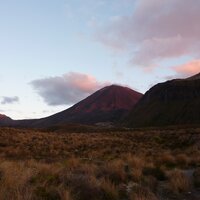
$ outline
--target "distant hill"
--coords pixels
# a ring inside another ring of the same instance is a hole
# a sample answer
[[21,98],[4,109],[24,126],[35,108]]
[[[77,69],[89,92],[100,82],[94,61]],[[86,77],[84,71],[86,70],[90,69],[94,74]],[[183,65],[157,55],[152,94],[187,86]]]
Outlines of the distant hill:
[[0,126],[6,126],[11,124],[13,120],[9,117],[3,114],[0,114]]
[[112,85],[101,89],[96,92],[90,96],[68,109],[56,114],[42,119],[36,120],[32,123],[32,126],[37,127],[45,127],[59,124],[70,123],[89,124],[102,123],[102,122],[106,123],[115,122],[119,120],[127,114],[140,99],[142,96],[142,94],[133,90],[129,88],[116,85]]
[[200,74],[196,75],[186,79],[177,79],[158,84],[153,87],[148,91],[145,94],[138,103],[133,109],[124,122],[127,125],[131,127],[156,126],[171,125],[200,124]]
[[91,125],[98,124],[103,127],[109,127],[113,123],[118,121],[124,117],[125,115],[129,113],[134,106],[141,98],[142,94],[133,90],[129,88],[116,85],[112,85],[101,89],[96,92],[80,102],[76,104],[70,108],[65,110],[61,112],[45,118],[40,119],[26,120],[13,120],[9,118],[4,119],[4,121],[0,119],[0,126],[26,127],[35,128],[42,128],[59,126],[64,127],[68,127],[68,124],[86,124]]

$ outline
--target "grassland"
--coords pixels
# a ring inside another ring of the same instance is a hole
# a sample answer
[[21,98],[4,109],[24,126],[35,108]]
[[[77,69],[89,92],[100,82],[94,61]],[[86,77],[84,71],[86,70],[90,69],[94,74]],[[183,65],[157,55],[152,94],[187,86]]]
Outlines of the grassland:
[[0,200],[38,200],[42,199],[51,200],[152,200],[183,199],[196,200],[200,199],[200,194],[199,190],[200,186],[200,128],[191,128],[183,128],[151,129],[118,131],[114,130],[100,131],[94,132],[86,131],[77,133],[69,132],[64,130],[44,131],[23,129],[1,128],[0,131]]

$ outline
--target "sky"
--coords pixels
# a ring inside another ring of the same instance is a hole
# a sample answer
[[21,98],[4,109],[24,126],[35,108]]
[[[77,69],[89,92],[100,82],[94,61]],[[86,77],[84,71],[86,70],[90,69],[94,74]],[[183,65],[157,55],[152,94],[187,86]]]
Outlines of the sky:
[[127,86],[143,94],[155,84],[174,78],[184,78],[200,72],[200,0],[194,0],[107,0],[5,0],[0,0],[0,108],[0,112],[14,119],[41,118],[63,110],[69,107],[88,96],[97,90],[107,85],[116,84]]

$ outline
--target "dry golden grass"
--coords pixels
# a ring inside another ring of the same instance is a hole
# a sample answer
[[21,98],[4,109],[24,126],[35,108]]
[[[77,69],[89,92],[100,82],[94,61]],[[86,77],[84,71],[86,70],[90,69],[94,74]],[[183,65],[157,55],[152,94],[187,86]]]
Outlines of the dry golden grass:
[[61,132],[44,132],[36,130],[1,128],[0,131],[0,199],[3,200],[67,200],[130,200],[151,200],[163,198],[171,199],[162,189],[167,188],[170,193],[179,194],[184,194],[190,190],[192,186],[191,181],[192,177],[185,176],[188,169],[195,170],[194,182],[197,188],[199,181],[196,176],[199,175],[198,166],[200,166],[200,154],[199,150],[200,138],[200,129],[196,128],[187,130],[182,129],[150,130],[138,130],[122,132],[75,133]]
[[73,200],[72,196],[71,195],[70,191],[66,190],[62,190],[59,192],[60,198],[62,200]]
[[100,182],[103,193],[103,199],[108,200],[118,200],[119,198],[118,187],[115,187],[117,186],[113,184],[110,180],[102,179]]
[[189,179],[185,173],[183,171],[175,169],[176,170],[171,171],[169,174],[169,181],[168,186],[171,192],[172,191],[174,193],[185,193],[190,191],[191,187],[191,183]]
[[133,190],[130,196],[130,200],[158,200],[158,199],[148,188],[138,185],[137,185],[133,187]]
[[171,152],[166,151],[159,155],[158,160],[158,161],[160,165],[162,164],[166,166],[166,167],[173,168],[175,167],[177,163],[176,164],[176,160],[175,158],[171,153]]

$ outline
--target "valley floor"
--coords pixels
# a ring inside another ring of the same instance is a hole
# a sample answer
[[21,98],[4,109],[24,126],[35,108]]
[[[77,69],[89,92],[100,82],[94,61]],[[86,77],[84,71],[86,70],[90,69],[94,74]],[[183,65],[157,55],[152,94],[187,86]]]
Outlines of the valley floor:
[[69,133],[66,131],[56,131],[52,132],[23,129],[0,128],[0,200],[60,200],[165,200],[169,199],[180,200],[184,199],[193,200],[200,200],[200,128],[193,128],[143,129],[124,131],[109,131],[77,133]]

